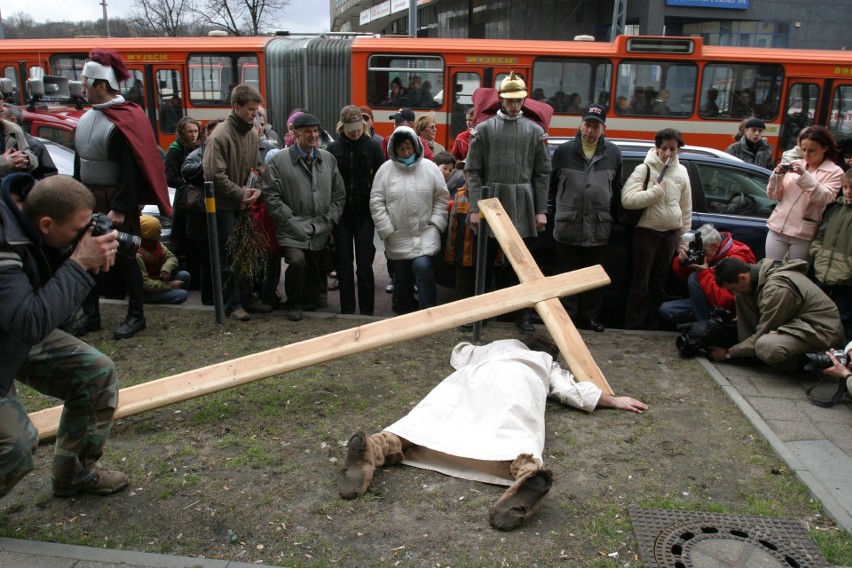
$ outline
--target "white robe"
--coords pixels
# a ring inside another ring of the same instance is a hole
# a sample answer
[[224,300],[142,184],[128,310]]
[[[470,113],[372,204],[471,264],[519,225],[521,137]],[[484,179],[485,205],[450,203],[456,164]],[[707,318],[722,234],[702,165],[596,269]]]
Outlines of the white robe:
[[545,438],[545,405],[548,396],[573,407],[590,412],[596,407],[602,391],[591,382],[577,382],[569,372],[563,369],[546,353],[529,349],[519,341],[513,339],[496,341],[483,346],[476,346],[466,342],[458,344],[453,350],[451,364],[456,370],[431,391],[409,414],[385,429],[417,445],[406,452],[403,464],[437,471],[452,476],[501,485],[511,485],[510,463],[520,454],[529,453],[541,462]]

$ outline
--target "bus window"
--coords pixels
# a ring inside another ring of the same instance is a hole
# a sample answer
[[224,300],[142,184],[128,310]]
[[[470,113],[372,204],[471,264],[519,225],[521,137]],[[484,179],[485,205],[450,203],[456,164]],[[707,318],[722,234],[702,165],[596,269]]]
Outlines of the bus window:
[[756,117],[767,120],[773,120],[778,116],[784,75],[783,68],[779,65],[728,64],[712,63],[705,67],[702,79],[703,90],[699,114],[703,118],[741,118]]
[[431,109],[441,107],[444,95],[436,96],[436,89],[440,92],[444,84],[444,66],[442,58],[433,56],[371,55],[368,62],[368,99],[372,106],[398,108],[403,107]]
[[18,80],[18,69],[14,66],[7,66],[3,68],[3,78],[8,79],[11,83],[12,93],[2,93],[7,102],[17,105],[21,104],[20,99],[20,94],[18,88],[19,83]]
[[798,83],[792,85],[789,90],[786,113],[781,136],[781,150],[787,150],[796,146],[798,134],[803,129],[814,124],[815,113],[820,94],[820,86],[812,83]]
[[831,113],[828,122],[828,127],[834,135],[841,149],[847,150],[852,150],[850,143],[852,140],[852,85],[840,85],[835,90],[832,99]]
[[581,114],[590,103],[605,99],[604,106],[609,107],[609,95],[612,71],[612,66],[610,62],[566,60],[553,60],[539,59],[534,64],[531,98],[548,104],[554,108],[554,112],[574,114]]
[[195,104],[228,106],[230,92],[240,81],[244,80],[255,87],[259,87],[257,70],[258,66],[258,58],[254,56],[243,56],[238,58],[222,55],[195,55],[188,58],[189,68],[190,101]]
[[694,106],[697,75],[697,68],[693,63],[673,62],[632,62],[619,64],[615,98],[625,97],[628,102],[626,108],[619,108],[619,115],[688,116],[692,114]]
[[[475,90],[481,86],[481,79],[479,73],[469,72],[457,72],[452,75],[453,94],[451,110],[451,135],[453,139],[468,127],[466,123],[466,115],[468,110],[473,107],[472,95]],[[441,101],[443,98],[443,90],[441,93]]]
[[177,123],[183,115],[183,105],[181,95],[181,78],[179,69],[159,69],[156,74],[158,89],[159,113],[160,130],[164,133],[169,134],[174,133],[176,129]]
[[143,72],[137,69],[129,70],[131,77],[126,81],[121,82],[119,85],[120,92],[127,101],[135,103],[144,109],[145,107],[145,98]]

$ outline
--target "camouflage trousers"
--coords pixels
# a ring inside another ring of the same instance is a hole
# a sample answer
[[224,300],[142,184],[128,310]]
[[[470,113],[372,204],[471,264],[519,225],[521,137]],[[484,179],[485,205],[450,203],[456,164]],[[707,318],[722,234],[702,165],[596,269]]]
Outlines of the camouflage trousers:
[[[101,456],[110,431],[118,399],[118,383],[113,360],[84,342],[60,330],[54,330],[44,341],[30,350],[28,360],[16,376],[17,380],[44,394],[65,401],[59,424],[52,468],[52,479],[70,483],[77,481],[79,475],[94,464]],[[9,493],[18,481],[34,468],[34,456],[38,443],[38,434],[17,396],[13,387],[6,397],[0,397],[0,497]]]

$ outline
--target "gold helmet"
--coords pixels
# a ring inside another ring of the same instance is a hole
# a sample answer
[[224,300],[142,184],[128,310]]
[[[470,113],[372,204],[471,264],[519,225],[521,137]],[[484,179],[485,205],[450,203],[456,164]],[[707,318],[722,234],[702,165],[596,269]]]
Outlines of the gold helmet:
[[522,99],[528,96],[527,88],[525,82],[512,71],[511,71],[508,77],[505,78],[502,82],[498,92],[501,98],[514,99]]

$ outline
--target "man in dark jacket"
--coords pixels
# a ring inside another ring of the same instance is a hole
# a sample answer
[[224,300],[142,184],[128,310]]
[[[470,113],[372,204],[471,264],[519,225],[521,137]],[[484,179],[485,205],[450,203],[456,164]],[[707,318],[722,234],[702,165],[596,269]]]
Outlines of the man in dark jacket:
[[375,228],[369,208],[369,200],[374,176],[385,160],[381,148],[365,131],[365,123],[358,107],[348,105],[341,110],[338,138],[326,148],[334,156],[345,186],[346,196],[342,214],[333,231],[336,254],[336,268],[339,286],[341,314],[354,314],[356,305],[355,286],[356,273],[353,269],[353,259],[357,265],[358,304],[362,315],[373,315],[375,282],[372,266],[375,254],[374,238]]
[[[623,184],[622,157],[619,147],[605,139],[606,107],[592,103],[583,115],[579,130],[574,139],[563,143],[553,154],[550,194],[555,203],[554,236],[556,247],[557,268],[561,273],[603,263],[605,250],[611,233],[612,216],[610,207],[614,193],[619,195]],[[603,288],[598,288],[585,293],[568,297],[562,300],[571,318],[582,318],[577,325],[584,326],[601,333],[606,329],[598,319],[603,298]]]
[[744,135],[726,149],[726,152],[741,159],[746,162],[768,169],[773,169],[775,165],[772,156],[772,146],[762,137],[766,126],[763,120],[752,118],[745,121],[742,126]]
[[[66,401],[58,431],[52,470],[53,491],[56,496],[71,496],[83,491],[103,495],[121,491],[129,481],[123,473],[97,466],[111,427],[118,396],[118,385],[114,364],[109,358],[77,338],[56,328],[71,316],[95,284],[92,274],[108,270],[113,265],[118,244],[116,231],[97,237],[92,236],[90,225],[95,199],[86,187],[69,177],[53,176],[37,183],[30,175],[15,173],[6,177],[0,187],[0,288],[4,293],[0,305],[0,422],[0,497],[6,495],[34,466],[34,456],[38,443],[38,434],[15,392],[15,379],[47,395]],[[73,246],[64,260],[62,252]]]

